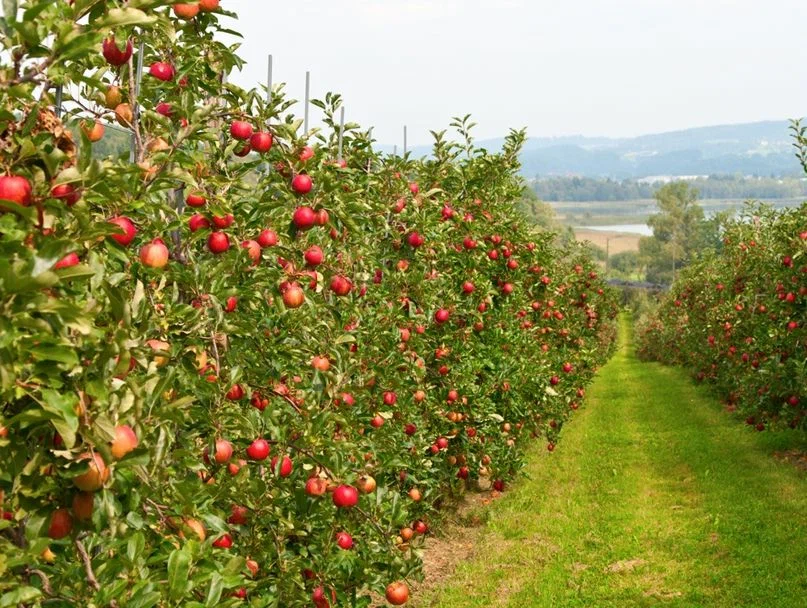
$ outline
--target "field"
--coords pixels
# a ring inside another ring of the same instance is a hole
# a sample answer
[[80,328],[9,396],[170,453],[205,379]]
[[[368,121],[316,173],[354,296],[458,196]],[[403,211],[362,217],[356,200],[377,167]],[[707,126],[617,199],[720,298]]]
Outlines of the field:
[[640,235],[631,233],[589,229],[575,228],[575,233],[576,239],[580,242],[590,242],[604,250],[608,247],[609,255],[613,255],[627,251],[638,251]]

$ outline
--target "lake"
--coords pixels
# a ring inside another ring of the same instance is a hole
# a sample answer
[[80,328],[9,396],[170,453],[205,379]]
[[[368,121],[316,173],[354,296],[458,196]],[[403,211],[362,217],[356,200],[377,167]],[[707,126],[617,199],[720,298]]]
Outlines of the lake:
[[616,232],[636,234],[644,236],[652,236],[653,233],[651,228],[645,224],[611,224],[613,225],[590,226],[577,226],[576,229],[612,232]]

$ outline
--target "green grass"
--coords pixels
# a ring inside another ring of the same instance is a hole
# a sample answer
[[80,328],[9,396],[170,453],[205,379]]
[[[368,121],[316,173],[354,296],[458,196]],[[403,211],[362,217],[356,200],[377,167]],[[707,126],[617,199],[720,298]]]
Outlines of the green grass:
[[620,351],[601,371],[581,411],[564,430],[562,440],[553,455],[537,449],[529,462],[527,479],[490,508],[490,522],[471,560],[460,565],[439,591],[414,599],[416,607],[583,607],[632,606],[804,608],[807,604],[807,474],[770,456],[774,450],[795,447],[806,449],[804,435],[755,433],[725,413],[713,399],[692,384],[681,370],[639,362],[632,351],[629,319],[622,318]]

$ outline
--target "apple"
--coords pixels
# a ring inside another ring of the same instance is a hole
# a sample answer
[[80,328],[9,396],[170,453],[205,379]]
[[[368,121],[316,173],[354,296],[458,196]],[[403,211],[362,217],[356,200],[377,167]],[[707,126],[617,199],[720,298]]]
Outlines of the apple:
[[309,146],[304,146],[301,151],[299,155],[299,161],[305,162],[313,158],[314,154],[314,149]]
[[466,250],[470,250],[474,249],[478,246],[477,245],[476,241],[469,236],[466,236],[464,240],[463,241],[463,245]]
[[339,508],[350,508],[354,506],[358,503],[359,494],[357,489],[349,485],[339,485],[334,492],[332,498],[334,505]]
[[562,367],[562,371],[565,373],[569,373],[573,371],[573,367],[571,363],[567,362],[565,362]]
[[59,508],[52,512],[47,534],[49,538],[56,540],[66,537],[71,533],[73,525],[73,520],[67,508]]
[[411,436],[415,434],[417,430],[417,426],[415,424],[411,423],[407,423],[404,428],[404,430],[405,434]]
[[138,446],[138,438],[131,426],[127,425],[120,425],[115,428],[115,438],[111,444],[111,452],[114,458],[119,460],[132,451]]
[[228,441],[223,439],[219,439],[215,441],[214,460],[219,464],[223,464],[229,461],[233,453],[233,445]]
[[104,104],[107,109],[113,110],[117,106],[123,101],[123,97],[120,87],[113,85],[108,86],[104,95]]
[[437,324],[442,324],[448,321],[450,313],[447,309],[438,309],[434,315],[434,319]]
[[240,384],[234,384],[229,390],[226,395],[227,400],[236,401],[241,400],[245,395],[244,391]]
[[336,275],[331,279],[330,288],[337,296],[345,296],[349,294],[353,286],[351,281],[345,277],[340,275]]
[[335,591],[331,588],[330,599],[330,603],[325,590],[322,586],[317,586],[314,590],[311,595],[315,608],[331,608],[331,601],[335,606],[336,602],[336,596]]
[[173,114],[173,108],[171,104],[166,102],[159,102],[155,107],[155,111],[159,114],[165,117],[170,118]]
[[316,369],[324,372],[330,370],[330,362],[328,358],[324,356],[314,356],[311,361],[311,365]]
[[208,228],[210,227],[210,223],[207,218],[200,214],[194,214],[189,220],[189,228],[191,232],[195,232],[201,229]]
[[242,248],[247,250],[247,253],[252,262],[253,266],[257,265],[260,261],[261,257],[261,248],[258,242],[252,239],[248,240],[242,241],[241,246]]
[[298,174],[293,178],[292,183],[292,189],[298,194],[306,194],[310,192],[313,186],[313,182],[310,176],[306,174]]
[[194,18],[199,12],[200,8],[199,4],[193,3],[175,3],[172,8],[175,15],[180,19],[189,20]]
[[141,262],[146,266],[153,268],[164,268],[168,262],[169,254],[168,249],[161,239],[155,239],[150,243],[145,245],[141,248],[140,255]]
[[258,244],[263,248],[275,246],[278,242],[278,236],[276,232],[270,229],[264,229],[259,235],[257,239]]
[[393,205],[393,212],[396,213],[400,213],[405,209],[406,205],[406,199],[403,197],[399,198]]
[[[320,226],[324,226],[328,223],[329,219],[329,215],[327,210],[323,209],[318,209],[315,214],[315,223]],[[331,238],[337,238],[334,235],[334,229],[332,229],[331,234]]]
[[55,198],[63,200],[68,207],[72,207],[81,197],[80,190],[76,188],[73,184],[69,184],[65,183],[54,186],[51,190],[51,196]]
[[475,291],[475,287],[473,283],[469,281],[465,281],[462,286],[463,293],[467,294],[471,294]]
[[94,493],[80,492],[73,497],[72,508],[73,515],[77,521],[87,521],[91,520],[94,508]]
[[327,481],[318,477],[312,477],[307,480],[305,487],[305,492],[310,496],[321,496],[326,493],[328,485]]
[[417,195],[419,192],[419,185],[415,182],[413,182],[409,184],[409,188],[410,192],[414,195]]
[[322,249],[318,246],[314,245],[307,249],[304,255],[305,260],[307,265],[314,267],[319,265],[323,262],[324,256]]
[[231,535],[226,533],[213,541],[212,545],[217,548],[226,549],[230,549],[233,545],[233,543]]
[[436,444],[440,450],[447,449],[449,444],[448,439],[442,436],[437,439]]
[[204,525],[198,520],[191,518],[187,518],[182,522],[184,530],[180,530],[180,536],[184,539],[184,532],[192,533],[195,534],[200,541],[204,541],[206,538],[206,531]]
[[136,228],[132,221],[127,217],[123,216],[116,216],[107,221],[110,223],[120,228],[120,230],[116,233],[109,236],[121,245],[125,247],[129,245],[135,237],[137,232]]
[[287,308],[298,308],[303,304],[305,297],[303,290],[297,283],[291,283],[282,293],[282,297],[284,304]]
[[78,255],[75,253],[69,253],[61,259],[54,265],[53,269],[58,269],[67,268],[78,265],[80,262]]
[[243,121],[233,121],[230,126],[230,133],[233,138],[242,141],[249,140],[253,134],[253,128],[250,123]]
[[250,139],[250,145],[251,149],[259,153],[265,153],[269,151],[273,144],[273,137],[271,133],[258,131],[253,134]]
[[82,131],[88,139],[89,141],[94,143],[99,141],[103,138],[105,131],[105,127],[101,122],[97,121],[90,123],[86,121],[82,121],[81,126]]
[[223,229],[228,227],[232,225],[234,221],[234,217],[233,214],[227,214],[224,216],[213,216],[212,220],[214,225],[218,228]]
[[378,428],[382,427],[385,423],[385,419],[381,416],[377,414],[371,419],[370,424],[373,428]]
[[388,602],[393,605],[403,605],[409,600],[409,587],[403,582],[394,582],[387,586],[385,593],[385,597]]
[[201,11],[206,12],[210,12],[216,10],[219,6],[221,0],[200,0],[199,5]]
[[269,444],[265,439],[260,438],[254,440],[247,449],[246,452],[250,459],[258,461],[262,461],[266,459],[270,452],[270,448]]
[[114,36],[110,36],[105,38],[102,44],[102,55],[109,64],[113,66],[118,67],[128,62],[132,55],[133,51],[133,43],[129,38],[123,50],[118,47]]
[[424,237],[417,232],[413,232],[408,235],[407,240],[408,244],[413,248],[417,248],[423,245],[425,241]]
[[313,209],[307,206],[302,206],[295,209],[292,219],[293,222],[296,227],[301,230],[306,230],[314,226],[316,219],[316,215]]
[[230,245],[229,238],[225,232],[214,231],[209,235],[207,243],[208,249],[215,254],[219,254],[228,250]]
[[278,468],[279,457],[277,456],[273,457],[271,461],[271,468],[273,472],[277,471],[280,476],[285,478],[290,476],[293,470],[293,462],[289,456],[284,455],[281,462],[280,462],[279,471]]
[[418,502],[422,499],[422,495],[419,489],[415,488],[411,488],[408,493],[410,499],[414,501],[414,502]]
[[225,302],[224,311],[230,313],[236,311],[238,299],[234,296],[229,296]]
[[153,62],[149,69],[149,74],[161,81],[166,82],[173,80],[175,73],[174,67],[169,62]]
[[505,488],[505,484],[503,480],[499,479],[498,479],[494,481],[492,485],[493,489],[499,492],[503,492]]
[[365,494],[368,494],[374,491],[377,487],[377,482],[372,476],[368,475],[362,475],[358,480],[357,484],[360,491]]
[[191,193],[186,196],[186,204],[191,207],[196,208],[203,207],[206,203],[206,198],[202,194],[198,193]]
[[247,507],[234,504],[231,507],[231,516],[227,519],[228,523],[235,525],[243,525],[247,523],[249,511]]
[[254,560],[248,558],[245,563],[246,567],[250,572],[253,577],[255,577],[259,571],[259,567],[258,563]]
[[12,202],[22,206],[27,206],[31,203],[32,189],[30,182],[24,177],[13,175],[0,176],[0,199]]
[[394,405],[397,401],[397,394],[393,391],[385,391],[383,395],[383,400],[384,404],[390,406]]
[[343,531],[336,534],[336,542],[340,549],[345,550],[349,550],[354,547],[354,543],[352,537],[346,532]]
[[73,482],[76,487],[85,492],[93,492],[99,490],[109,478],[109,470],[100,454],[98,452],[91,454],[87,452],[77,458],[78,462],[88,460],[88,471],[74,478]]

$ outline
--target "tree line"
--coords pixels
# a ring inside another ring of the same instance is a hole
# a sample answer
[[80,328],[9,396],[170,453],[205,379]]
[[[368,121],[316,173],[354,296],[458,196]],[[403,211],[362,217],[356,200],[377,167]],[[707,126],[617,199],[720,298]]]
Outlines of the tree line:
[[[540,200],[550,202],[571,201],[576,202],[599,201],[621,201],[651,199],[662,184],[661,182],[648,183],[635,180],[620,180],[583,177],[551,177],[537,179],[533,185],[533,191]],[[702,199],[786,199],[807,196],[807,181],[793,177],[765,177],[734,175],[713,175],[688,181],[699,193]]]

